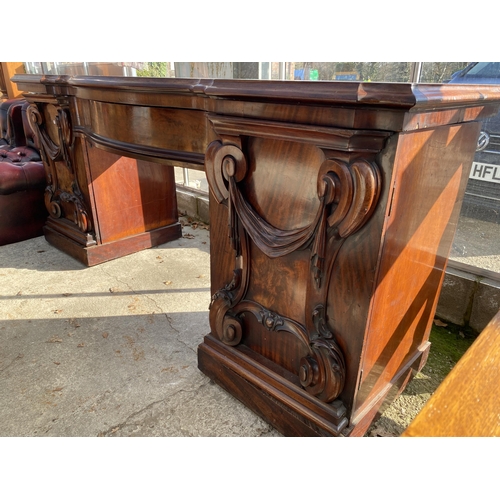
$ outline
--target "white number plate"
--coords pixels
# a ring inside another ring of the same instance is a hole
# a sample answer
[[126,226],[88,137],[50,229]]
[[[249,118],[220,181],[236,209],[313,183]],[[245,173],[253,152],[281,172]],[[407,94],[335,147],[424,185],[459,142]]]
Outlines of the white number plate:
[[469,177],[477,180],[500,183],[500,165],[488,164],[476,162],[473,162],[470,173]]

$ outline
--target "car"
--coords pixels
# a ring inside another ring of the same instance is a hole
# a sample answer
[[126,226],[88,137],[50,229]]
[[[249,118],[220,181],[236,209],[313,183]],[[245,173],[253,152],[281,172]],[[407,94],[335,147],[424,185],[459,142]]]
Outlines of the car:
[[[493,117],[483,120],[482,126],[478,140],[476,152],[472,165],[466,190],[462,212],[467,216],[500,223],[500,112]],[[474,62],[469,64],[463,69],[454,73],[448,83],[455,84],[495,84],[500,85],[500,62]]]

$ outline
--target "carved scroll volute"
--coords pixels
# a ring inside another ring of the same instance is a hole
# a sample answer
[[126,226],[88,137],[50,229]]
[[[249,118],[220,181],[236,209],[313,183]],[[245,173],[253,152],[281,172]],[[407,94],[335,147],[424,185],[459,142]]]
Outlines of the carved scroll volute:
[[241,321],[234,315],[228,313],[232,307],[239,303],[245,295],[248,281],[248,245],[247,236],[244,230],[238,222],[238,218],[234,206],[230,197],[228,188],[231,181],[240,182],[245,177],[247,168],[246,159],[241,149],[232,144],[223,145],[220,141],[214,141],[208,147],[205,158],[205,163],[209,187],[217,203],[227,203],[228,209],[228,235],[235,254],[235,268],[233,272],[233,281],[213,295],[210,307],[210,323],[212,332],[216,333],[221,341],[232,346],[236,345],[242,340],[242,330]]
[[[381,189],[381,176],[377,165],[365,160],[357,160],[349,165],[343,161],[330,159],[323,162],[318,173],[318,195],[321,201],[324,213],[320,219],[312,250],[312,266],[315,281],[318,289],[322,288],[322,283],[328,282],[331,269],[336,257],[337,252],[344,240],[362,227],[371,216],[377,204]],[[324,301],[326,296],[322,294]],[[325,281],[325,272],[327,276]]]
[[240,182],[245,177],[247,169],[246,159],[240,148],[233,144],[228,144],[224,145],[219,141],[213,141],[206,150],[205,161],[206,173],[209,187],[216,201],[220,204],[229,198],[229,187],[228,182],[230,177],[234,177],[236,182]]
[[345,383],[346,368],[343,354],[333,337],[333,333],[328,329],[324,306],[320,305],[315,308],[313,315],[313,319],[316,331],[319,335],[310,341],[311,350],[311,354],[305,357],[300,360],[299,379],[302,386],[311,394],[326,402],[330,402],[336,399],[342,391]]
[[38,145],[46,160],[59,161],[65,161],[68,168],[72,169],[72,162],[71,153],[73,146],[73,135],[69,110],[49,104],[45,106],[45,114],[49,117],[50,123],[48,123],[35,104],[30,104],[27,110],[27,114],[30,125],[35,134]]
[[[352,173],[353,187],[353,196],[351,204],[345,218],[338,224],[338,230],[340,238],[346,238],[361,228],[371,216],[377,204],[381,190],[381,176],[378,166],[366,160],[360,160],[352,163],[349,167]],[[328,218],[328,223],[331,227],[335,224],[333,214]]]
[[58,190],[57,174],[55,171],[55,161],[62,160],[61,146],[53,141],[49,133],[44,119],[38,108],[35,104],[30,104],[27,109],[27,114],[28,120],[36,138],[36,143],[39,148],[44,163],[47,176],[48,184],[45,190],[44,199],[47,210],[52,217],[57,218],[61,216],[61,208],[58,202],[54,201],[55,194]]
[[338,233],[341,238],[346,238],[362,227],[372,214],[378,200],[381,188],[381,178],[379,169],[375,164],[365,160],[357,160],[348,165],[344,161],[330,159],[323,162],[318,175],[318,196],[321,198],[326,196],[325,204],[330,206],[330,214],[327,219],[329,227],[337,227]]
[[40,151],[46,165],[50,164],[49,160],[56,161],[60,156],[61,150],[60,145],[55,143],[51,138],[47,131],[44,120],[38,108],[35,104],[30,104],[27,109],[27,114],[28,120],[36,138],[36,144]]
[[67,167],[73,172],[73,156],[74,140],[69,110],[62,108],[57,108],[57,115],[54,121],[59,133],[59,139],[61,146],[63,157]]

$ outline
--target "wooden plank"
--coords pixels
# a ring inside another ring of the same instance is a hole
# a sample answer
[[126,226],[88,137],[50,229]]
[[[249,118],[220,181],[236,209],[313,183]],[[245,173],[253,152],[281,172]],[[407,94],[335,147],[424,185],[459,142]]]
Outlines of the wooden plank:
[[1,62],[0,65],[5,87],[4,91],[5,90],[7,94],[7,98],[10,99],[20,97],[22,96],[22,91],[18,88],[17,84],[11,81],[12,77],[17,74],[25,74],[24,63],[20,62]]
[[418,415],[402,435],[404,437],[489,437],[500,436],[500,310],[445,379]]

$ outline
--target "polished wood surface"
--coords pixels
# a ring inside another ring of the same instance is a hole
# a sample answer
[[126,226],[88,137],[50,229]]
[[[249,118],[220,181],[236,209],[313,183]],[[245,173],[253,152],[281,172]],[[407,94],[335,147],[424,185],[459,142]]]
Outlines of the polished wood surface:
[[500,348],[500,311],[490,322],[448,375],[434,393],[418,415],[401,436],[405,437],[500,437],[500,372],[499,368]]
[[425,346],[439,296],[434,292],[440,289],[458,218],[462,196],[466,185],[471,158],[470,152],[475,150],[475,139],[479,130],[476,122],[449,126],[415,132],[400,137],[393,176],[393,189],[389,215],[386,219],[383,252],[380,258],[378,273],[376,277],[376,292],[371,305],[370,331],[366,335],[362,373],[359,382],[358,399],[365,401],[360,409],[376,402],[378,397],[407,363],[414,363],[417,346]]
[[[136,224],[113,194],[108,204],[107,186],[130,177],[109,171],[115,154],[127,172],[129,159],[157,164],[164,169],[177,165],[206,170],[210,189],[211,277],[210,332],[198,348],[198,365],[202,371],[286,435],[361,436],[384,405],[398,394],[426,361],[430,345],[428,339],[479,130],[479,119],[494,115],[500,105],[500,87],[323,82],[286,82],[180,79],[17,76],[16,80],[33,104],[33,123],[47,124],[47,135],[61,138],[72,154],[60,155],[56,168],[70,170],[63,160],[80,156],[74,177],[80,187],[78,199],[88,201],[88,211],[103,208],[101,217],[115,218],[118,237]],[[75,231],[74,227],[93,218],[76,210],[70,237],[102,238],[108,233],[103,228]],[[49,115],[55,111],[59,121],[55,131],[36,113]],[[47,224],[63,235],[61,219],[56,212]],[[76,184],[60,175],[66,190]],[[169,183],[155,172],[153,183]]]

